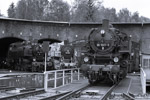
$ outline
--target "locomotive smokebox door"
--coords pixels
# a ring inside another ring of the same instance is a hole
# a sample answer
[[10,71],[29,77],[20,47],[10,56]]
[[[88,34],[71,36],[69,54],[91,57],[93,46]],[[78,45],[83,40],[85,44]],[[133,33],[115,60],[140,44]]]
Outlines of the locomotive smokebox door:
[[43,44],[43,51],[46,53],[48,53],[49,49],[49,42],[48,41],[44,41]]
[[105,19],[102,21],[102,29],[105,29],[103,30],[108,31],[109,27],[109,20]]

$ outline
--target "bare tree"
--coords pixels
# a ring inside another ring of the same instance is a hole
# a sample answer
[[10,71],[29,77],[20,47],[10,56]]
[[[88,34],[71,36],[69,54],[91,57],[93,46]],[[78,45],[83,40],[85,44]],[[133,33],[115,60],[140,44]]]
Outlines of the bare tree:
[[97,5],[99,6],[95,5],[99,3],[95,2],[98,0],[81,0],[83,1],[79,0],[75,0],[75,3],[73,7],[72,14],[72,21],[77,21],[81,22],[79,21],[86,22],[93,22],[97,21],[97,16],[98,10],[101,5],[101,4]]
[[16,17],[19,18],[23,19],[36,20],[43,20],[44,18],[43,19],[44,11],[44,10],[49,1],[47,0],[20,0],[17,5],[16,8]]
[[16,16],[15,6],[13,2],[12,2],[7,11],[8,13],[8,17],[11,18],[15,18]]
[[[62,0],[19,0],[16,7],[15,7],[13,2],[8,9],[8,17],[13,18],[25,19],[32,20],[38,20],[57,21],[66,21],[85,22],[99,22],[103,20],[101,19],[108,19],[112,22],[141,22],[149,21],[149,19],[145,17],[140,17],[138,12],[134,12],[133,15],[127,8],[121,9],[119,13],[116,13],[116,9],[114,8],[106,8],[102,5],[102,1],[100,0],[75,0],[73,6],[71,6],[66,2],[65,2]],[[3,15],[1,14],[0,14],[1,17]]]
[[69,21],[70,19],[70,13],[69,9],[70,11],[70,6],[68,5],[69,4],[61,0],[51,0],[51,3],[50,1],[45,10],[45,15],[44,13],[45,17],[45,20],[62,21]]
[[121,22],[131,22],[131,12],[126,8],[125,8],[121,10],[120,11],[118,14],[118,21]]

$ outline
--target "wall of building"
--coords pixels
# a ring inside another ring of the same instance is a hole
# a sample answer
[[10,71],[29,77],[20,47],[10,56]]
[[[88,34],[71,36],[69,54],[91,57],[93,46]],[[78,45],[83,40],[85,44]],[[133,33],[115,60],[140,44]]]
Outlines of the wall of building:
[[[18,37],[26,40],[33,39],[37,39],[49,37],[52,38],[63,40],[69,39],[69,41],[79,40],[80,39],[87,38],[90,32],[91,28],[94,28],[101,27],[101,23],[78,23],[60,22],[56,22],[36,21],[22,20],[16,19],[12,19],[0,18],[0,38],[7,37]],[[112,23],[113,25],[113,27],[115,27],[122,31],[123,32],[129,34],[127,35],[132,35],[132,39],[135,41],[140,41],[143,53],[150,53],[150,44],[149,46],[150,40],[150,23]]]

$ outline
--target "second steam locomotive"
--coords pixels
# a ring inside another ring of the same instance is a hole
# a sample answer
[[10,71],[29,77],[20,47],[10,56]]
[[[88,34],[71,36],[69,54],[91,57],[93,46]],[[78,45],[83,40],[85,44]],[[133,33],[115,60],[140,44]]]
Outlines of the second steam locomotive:
[[[106,79],[109,79],[113,84],[117,82],[121,79],[125,77],[127,74],[127,72],[135,71],[138,70],[139,56],[139,43],[137,42],[132,41],[131,36],[132,38],[131,34],[129,37],[126,33],[124,33],[115,28],[109,26],[109,21],[107,20],[103,20],[102,28],[96,28],[92,29],[88,37],[87,43],[85,46],[86,50],[87,51],[82,53],[83,62],[81,66],[81,69],[86,77],[88,78],[90,83],[92,84]],[[133,66],[137,66],[135,67],[133,69]]]
[[70,45],[68,40],[65,40],[64,43],[65,44],[61,46],[61,59],[62,57],[61,66],[63,68],[73,68],[77,67],[77,63],[75,57],[75,47],[74,49],[73,45]]
[[[8,52],[6,59],[7,63],[7,67],[12,70],[24,71],[37,72],[43,72],[45,69],[45,52],[44,52],[42,43],[28,41],[24,41],[22,42],[18,42],[10,44]],[[46,62],[46,70],[51,70],[55,69],[54,63],[53,59],[47,59]]]

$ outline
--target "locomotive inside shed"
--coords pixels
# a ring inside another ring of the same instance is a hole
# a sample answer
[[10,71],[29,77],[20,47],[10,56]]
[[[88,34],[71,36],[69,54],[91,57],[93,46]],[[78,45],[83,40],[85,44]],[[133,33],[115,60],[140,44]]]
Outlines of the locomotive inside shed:
[[12,43],[26,41],[24,39],[16,37],[4,37],[0,39],[0,43],[1,47],[0,52],[0,68],[4,68],[5,66],[5,62],[6,64],[5,59],[7,55],[8,49],[10,44]]

